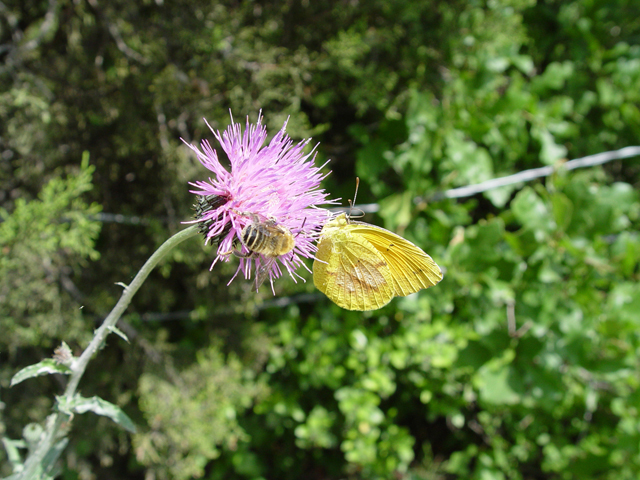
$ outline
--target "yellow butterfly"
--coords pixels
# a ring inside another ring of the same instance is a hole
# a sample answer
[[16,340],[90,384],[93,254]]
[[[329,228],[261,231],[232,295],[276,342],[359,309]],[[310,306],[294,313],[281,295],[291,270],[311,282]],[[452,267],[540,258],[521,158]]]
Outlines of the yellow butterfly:
[[343,213],[327,223],[322,230],[313,266],[314,285],[339,306],[345,309],[363,311],[379,309],[388,303],[394,296],[405,296],[437,284],[443,277],[440,267],[433,261],[431,257],[411,242],[383,228],[362,222],[352,221],[349,216]]

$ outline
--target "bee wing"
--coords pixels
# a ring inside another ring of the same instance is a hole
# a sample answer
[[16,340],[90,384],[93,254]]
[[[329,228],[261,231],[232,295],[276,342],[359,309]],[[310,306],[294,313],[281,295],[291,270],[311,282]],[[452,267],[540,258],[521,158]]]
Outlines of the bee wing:
[[[276,260],[276,258],[261,256],[261,263],[256,272],[255,283],[255,289],[256,293],[269,275],[269,272],[273,264]],[[263,258],[266,258],[266,260],[262,261]]]

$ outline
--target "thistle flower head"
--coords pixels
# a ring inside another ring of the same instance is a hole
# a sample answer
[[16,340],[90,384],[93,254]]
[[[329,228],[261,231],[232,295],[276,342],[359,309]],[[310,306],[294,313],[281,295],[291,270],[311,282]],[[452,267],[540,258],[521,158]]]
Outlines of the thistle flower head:
[[208,181],[197,181],[190,184],[196,188],[190,191],[199,196],[196,205],[196,221],[206,238],[205,242],[218,241],[217,255],[211,268],[219,261],[229,261],[232,256],[239,256],[239,266],[233,278],[241,271],[248,280],[255,270],[256,288],[268,277],[273,285],[273,279],[280,277],[283,266],[294,280],[297,266],[305,266],[300,257],[313,257],[316,247],[313,243],[323,225],[329,217],[327,212],[318,205],[335,203],[326,199],[328,195],[319,185],[324,176],[320,167],[314,166],[315,148],[305,155],[304,150],[310,139],[294,144],[285,131],[287,122],[266,146],[267,133],[260,114],[257,123],[251,125],[247,117],[245,130],[231,118],[231,125],[222,133],[208,126],[228,157],[229,168],[222,165],[216,152],[207,140],[201,141],[201,150],[196,146],[187,144],[196,154],[201,163],[214,174]]

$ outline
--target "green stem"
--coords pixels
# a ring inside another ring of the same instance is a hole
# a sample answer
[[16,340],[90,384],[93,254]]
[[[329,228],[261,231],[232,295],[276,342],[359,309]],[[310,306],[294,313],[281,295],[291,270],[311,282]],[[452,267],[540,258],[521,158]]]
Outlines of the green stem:
[[[72,372],[63,396],[73,397],[80,381],[92,356],[96,353],[130,303],[133,297],[151,272],[164,256],[173,248],[185,240],[198,234],[198,226],[192,226],[167,239],[147,261],[140,270],[129,286],[125,288],[118,302],[101,325],[96,331],[92,340],[80,357],[75,360],[71,366]],[[23,470],[18,474],[17,479],[22,480],[30,480],[41,477],[36,474],[45,456],[50,450],[56,440],[56,436],[63,422],[67,419],[67,415],[58,412],[48,418],[46,427],[41,440],[38,445],[27,458]]]

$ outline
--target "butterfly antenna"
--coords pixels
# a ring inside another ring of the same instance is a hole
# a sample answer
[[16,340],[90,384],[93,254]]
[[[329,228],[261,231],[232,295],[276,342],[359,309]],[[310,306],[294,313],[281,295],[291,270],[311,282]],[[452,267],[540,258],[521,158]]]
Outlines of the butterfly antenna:
[[353,201],[349,199],[348,201],[349,205],[349,211],[347,215],[347,220],[348,220],[353,217],[352,212],[353,209],[355,205],[359,184],[359,177],[356,177],[356,186]]
[[356,185],[353,202],[353,205],[351,205],[352,207],[355,206],[356,202],[356,199],[359,186],[359,177],[356,177]]
[[354,218],[360,218],[364,216],[365,212],[359,209],[356,209],[360,212],[356,215],[355,216],[352,212],[355,208],[355,203],[357,195],[359,184],[359,177],[356,177],[356,188],[355,190],[353,202],[350,200],[348,200],[350,206],[349,211],[350,212],[346,215],[348,220]]

